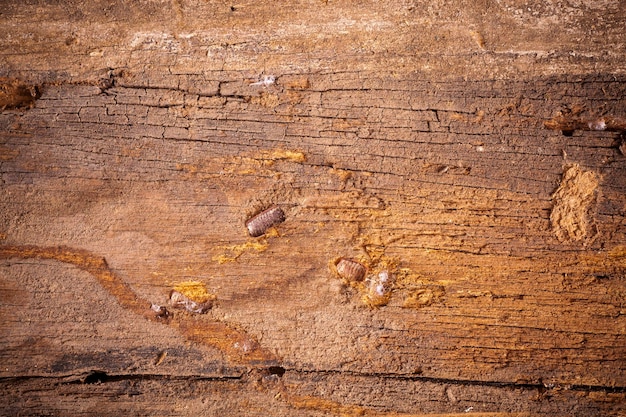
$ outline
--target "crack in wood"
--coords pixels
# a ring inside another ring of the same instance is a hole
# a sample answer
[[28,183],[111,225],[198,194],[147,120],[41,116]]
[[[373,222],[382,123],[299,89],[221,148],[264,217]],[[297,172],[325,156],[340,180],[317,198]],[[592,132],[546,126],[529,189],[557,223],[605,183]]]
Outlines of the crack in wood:
[[460,379],[443,378],[424,376],[417,374],[401,374],[378,372],[362,372],[338,370],[312,370],[293,368],[285,368],[287,373],[293,372],[306,375],[349,376],[379,379],[403,381],[428,382],[443,385],[478,386],[513,389],[532,390],[539,390],[543,391],[552,390],[566,390],[590,392],[601,392],[626,393],[626,386],[590,385],[565,384],[553,383],[537,383],[515,382]]

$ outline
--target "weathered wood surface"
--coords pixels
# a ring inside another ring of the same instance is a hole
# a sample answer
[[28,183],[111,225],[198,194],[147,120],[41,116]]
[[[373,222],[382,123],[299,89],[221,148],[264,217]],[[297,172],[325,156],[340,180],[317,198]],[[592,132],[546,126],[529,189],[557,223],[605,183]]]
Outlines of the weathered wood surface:
[[[626,109],[624,6],[618,1],[567,7],[509,2],[406,3],[337,5],[332,2],[203,4],[173,1],[136,5],[130,2],[4,4],[0,17],[1,38],[0,189],[0,387],[6,415],[381,415],[604,415],[626,413],[626,159],[620,150]],[[331,270],[338,257],[360,259],[373,274],[387,268],[395,280],[387,301],[373,307],[365,287],[345,285]],[[184,281],[200,281],[218,300],[206,316],[175,311],[172,318],[157,317],[150,304],[166,305],[170,289]],[[266,236],[250,238],[245,227],[247,218],[274,203],[283,208],[287,219]],[[253,85],[272,74],[274,84]]]

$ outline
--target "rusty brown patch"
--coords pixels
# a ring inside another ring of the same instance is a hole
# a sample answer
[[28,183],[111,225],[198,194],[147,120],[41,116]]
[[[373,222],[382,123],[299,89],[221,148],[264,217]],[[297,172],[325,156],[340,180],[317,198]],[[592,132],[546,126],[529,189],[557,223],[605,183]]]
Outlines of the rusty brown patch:
[[16,79],[6,78],[0,78],[0,110],[6,109],[23,108],[32,108],[36,99],[40,98],[40,94],[37,86],[27,85]]
[[292,79],[285,82],[285,86],[290,89],[301,90],[305,90],[310,88],[310,82],[308,77],[297,77]]

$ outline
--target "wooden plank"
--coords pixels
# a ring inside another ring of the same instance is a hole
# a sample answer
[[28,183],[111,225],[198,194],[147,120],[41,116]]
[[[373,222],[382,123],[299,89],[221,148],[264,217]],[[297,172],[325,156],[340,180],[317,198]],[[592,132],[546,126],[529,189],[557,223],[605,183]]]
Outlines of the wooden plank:
[[[9,7],[0,24],[17,38],[2,37],[4,110],[0,115],[0,266],[2,397],[10,400],[6,413],[106,414],[353,415],[601,415],[626,411],[626,317],[624,308],[626,256],[626,160],[620,150],[624,134],[626,75],[611,70],[624,54],[602,55],[592,73],[589,62],[596,36],[613,46],[623,41],[624,32],[609,24],[624,14],[613,6],[601,33],[579,44],[562,34],[546,39],[530,38],[531,29],[544,20],[508,4],[493,12],[512,25],[511,36],[495,38],[495,26],[456,28],[453,17],[463,1],[450,8],[435,4],[441,25],[430,35],[424,20],[436,14],[401,8],[378,14],[373,3],[361,8],[312,2],[281,10],[247,2],[229,7],[207,2],[192,14],[185,3],[146,6],[163,19],[174,16],[176,29],[152,27],[148,11],[117,3],[112,24],[96,3],[79,9],[91,28],[67,33],[70,18],[56,5]],[[199,282],[217,297],[214,307],[202,316],[170,308],[171,316],[158,315],[150,305],[166,306],[172,288],[189,281]],[[258,238],[248,236],[245,220],[275,203],[285,211],[286,220]],[[355,259],[368,268],[366,283],[345,282],[332,267],[339,257]],[[434,60],[439,43],[431,39],[416,57],[406,53],[420,36],[445,36],[449,55]],[[384,270],[392,278],[380,298],[371,282]],[[549,58],[528,58],[529,47],[552,51]],[[372,55],[354,46],[372,38],[377,33]],[[279,40],[259,30],[264,15]],[[48,46],[26,38],[26,32],[51,39]],[[216,26],[205,30],[199,16],[211,16]],[[582,34],[586,18],[577,18],[572,30]],[[557,19],[571,18],[573,11],[552,10]],[[314,43],[307,36],[332,27],[334,35],[322,32]],[[330,18],[339,9],[352,19]],[[575,46],[578,55],[570,59],[564,51]],[[525,35],[513,46],[513,34]]]

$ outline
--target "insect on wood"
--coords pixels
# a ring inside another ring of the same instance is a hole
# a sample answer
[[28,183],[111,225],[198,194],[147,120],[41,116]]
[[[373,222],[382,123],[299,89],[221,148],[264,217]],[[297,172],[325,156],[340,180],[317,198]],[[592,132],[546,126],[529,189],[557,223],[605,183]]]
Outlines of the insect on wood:
[[248,219],[245,224],[251,237],[257,237],[263,235],[271,227],[285,221],[285,215],[282,209],[277,206],[273,206]]
[[172,306],[178,308],[185,309],[193,313],[203,314],[210,310],[213,306],[213,299],[209,299],[203,302],[198,302],[191,299],[180,292],[173,289],[170,294],[170,302]]
[[380,297],[384,296],[388,289],[389,273],[386,271],[381,271],[378,275],[378,279],[373,279],[370,281],[370,285],[369,289],[370,293],[374,296]]
[[249,84],[251,86],[261,86],[268,87],[274,84],[275,82],[275,78],[272,74],[268,76],[264,76],[262,80]]
[[155,313],[155,317],[159,319],[163,319],[166,320],[170,318],[172,314],[169,312],[165,306],[161,306],[156,304],[151,304],[151,308]]
[[376,307],[386,305],[389,301],[391,295],[392,279],[392,275],[386,270],[384,270],[379,272],[376,276],[369,277],[366,281],[368,285],[367,291],[363,299],[364,302],[371,307]]
[[336,270],[338,275],[343,278],[349,281],[362,281],[364,278],[367,270],[365,266],[358,262],[353,260],[344,258],[340,258],[335,265]]

